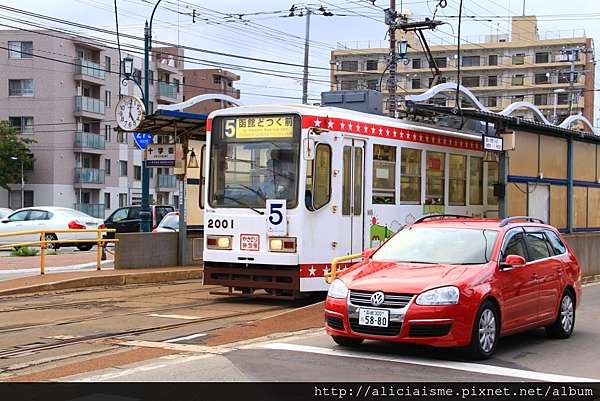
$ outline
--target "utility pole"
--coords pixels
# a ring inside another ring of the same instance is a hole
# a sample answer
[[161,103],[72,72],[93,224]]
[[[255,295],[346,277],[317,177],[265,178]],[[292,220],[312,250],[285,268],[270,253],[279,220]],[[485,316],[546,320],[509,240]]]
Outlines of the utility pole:
[[390,49],[388,67],[389,65],[389,75],[387,83],[388,91],[388,106],[389,114],[395,117],[397,108],[396,89],[397,82],[396,77],[397,71],[396,48],[396,22],[397,14],[395,9],[396,7],[396,0],[390,0],[390,8],[385,11],[385,21],[389,28],[389,39]]
[[302,104],[308,104],[308,79],[309,69],[308,65],[309,61],[309,47],[310,25],[310,19],[312,12],[311,8],[307,8],[306,13],[305,43],[304,50],[304,60],[303,81],[303,85]]

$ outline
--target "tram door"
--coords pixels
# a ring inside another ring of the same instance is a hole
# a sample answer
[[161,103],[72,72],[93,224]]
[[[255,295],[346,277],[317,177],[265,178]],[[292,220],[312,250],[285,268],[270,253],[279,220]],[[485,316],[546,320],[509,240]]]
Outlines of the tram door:
[[341,229],[342,235],[342,239],[340,245],[347,254],[358,253],[362,252],[364,240],[364,157],[365,141],[346,138],[343,143],[342,156],[342,198],[341,207],[342,225]]

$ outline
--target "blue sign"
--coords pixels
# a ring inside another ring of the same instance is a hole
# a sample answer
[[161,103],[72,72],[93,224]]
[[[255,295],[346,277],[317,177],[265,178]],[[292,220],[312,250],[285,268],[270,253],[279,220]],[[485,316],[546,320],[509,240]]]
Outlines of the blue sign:
[[134,140],[139,149],[144,150],[146,149],[148,145],[152,143],[153,135],[150,133],[133,132],[133,136]]

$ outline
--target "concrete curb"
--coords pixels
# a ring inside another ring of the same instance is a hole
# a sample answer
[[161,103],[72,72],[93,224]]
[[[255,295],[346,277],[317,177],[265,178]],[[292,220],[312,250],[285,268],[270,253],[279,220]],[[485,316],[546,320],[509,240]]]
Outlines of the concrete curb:
[[92,276],[62,280],[46,283],[8,289],[0,290],[0,296],[32,293],[50,291],[85,288],[99,286],[118,286],[134,284],[142,284],[168,282],[185,280],[200,279],[203,277],[203,269],[191,269],[189,270],[161,271],[155,272],[131,272],[117,273],[109,275],[96,276]]

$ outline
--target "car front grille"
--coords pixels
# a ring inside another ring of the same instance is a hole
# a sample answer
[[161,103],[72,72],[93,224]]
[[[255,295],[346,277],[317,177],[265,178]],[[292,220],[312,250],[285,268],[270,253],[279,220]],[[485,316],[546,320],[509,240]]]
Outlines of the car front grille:
[[326,316],[326,324],[331,328],[338,330],[344,330],[344,324],[342,319],[337,317]]
[[449,324],[411,324],[409,330],[409,337],[438,337],[447,335],[450,331],[451,325]]
[[[410,302],[414,295],[410,294],[398,294],[384,293],[384,300],[383,304],[376,306],[379,308],[400,309],[406,306]],[[370,291],[364,291],[350,290],[350,303],[356,306],[373,307],[370,300],[371,296],[374,292]]]
[[349,319],[350,325],[352,331],[357,333],[373,335],[382,336],[395,336],[399,335],[402,326],[402,322],[390,322],[388,327],[380,327],[360,325],[358,322],[358,319],[353,319]]

